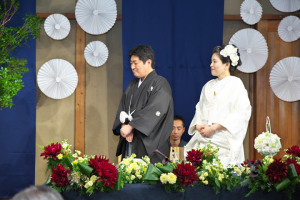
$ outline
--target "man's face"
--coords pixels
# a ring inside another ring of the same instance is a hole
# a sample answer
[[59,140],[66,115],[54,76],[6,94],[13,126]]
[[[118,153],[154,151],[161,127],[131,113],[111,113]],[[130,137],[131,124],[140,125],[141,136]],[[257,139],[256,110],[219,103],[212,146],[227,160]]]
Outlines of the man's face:
[[170,136],[170,139],[176,141],[181,139],[181,137],[185,130],[185,127],[183,127],[183,124],[181,120],[174,120],[173,125],[173,130]]
[[144,64],[142,60],[140,60],[138,56],[132,55],[131,57],[130,64],[131,62],[131,67],[133,74],[136,78],[141,78],[143,80],[152,70],[151,64],[152,62],[149,58]]

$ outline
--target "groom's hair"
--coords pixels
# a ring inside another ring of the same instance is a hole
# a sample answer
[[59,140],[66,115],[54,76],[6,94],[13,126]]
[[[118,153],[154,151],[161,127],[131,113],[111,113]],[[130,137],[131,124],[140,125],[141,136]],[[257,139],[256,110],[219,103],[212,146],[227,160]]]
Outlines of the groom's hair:
[[174,120],[181,120],[183,125],[184,128],[185,123],[185,119],[180,115],[174,115]]
[[131,49],[129,53],[129,57],[134,56],[132,55],[138,56],[141,61],[145,64],[145,63],[149,58],[152,61],[151,66],[153,70],[155,67],[155,55],[153,50],[150,45],[140,45]]

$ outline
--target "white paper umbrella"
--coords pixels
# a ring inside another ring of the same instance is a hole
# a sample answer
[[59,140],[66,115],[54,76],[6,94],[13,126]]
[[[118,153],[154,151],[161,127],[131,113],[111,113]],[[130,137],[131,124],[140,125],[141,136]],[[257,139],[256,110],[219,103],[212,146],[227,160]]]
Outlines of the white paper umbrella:
[[283,100],[288,102],[300,100],[300,58],[296,57],[289,57],[283,59],[276,63],[274,67],[272,69],[270,75],[270,85],[273,91],[277,97]]
[[61,40],[67,37],[70,31],[71,27],[69,20],[63,15],[59,14],[53,14],[49,16],[48,16],[45,21],[44,26],[45,31],[47,35],[53,39],[57,40]]
[[98,67],[102,65],[107,61],[108,55],[108,49],[105,44],[99,41],[95,41],[90,43],[86,46],[84,53],[85,58],[88,63],[89,64],[94,67]]
[[43,65],[40,69],[37,76],[37,82],[39,87],[44,94],[49,97],[55,99],[62,99],[67,97],[71,95],[74,91],[78,83],[78,78],[77,73],[75,69],[72,64],[62,59],[53,59],[49,61],[43,64]]
[[257,2],[257,0],[245,0],[242,4],[241,3],[240,14],[244,22],[251,25],[255,24],[260,20],[262,15],[262,11],[263,11],[261,6],[260,3]]
[[270,2],[274,8],[282,12],[294,12],[300,9],[300,0],[270,0]]
[[114,0],[79,0],[76,5],[75,9],[75,13],[76,19],[81,28],[86,32],[93,35],[97,35],[105,33],[111,29],[114,24],[116,20],[117,15],[117,11],[116,4]]
[[290,42],[297,40],[300,36],[300,20],[298,17],[292,16],[288,16],[281,20],[281,21],[278,27],[278,33],[280,37],[283,41]]
[[237,68],[239,70],[246,73],[252,73],[257,71],[262,68],[265,64],[267,60],[268,56],[268,47],[265,39],[261,33],[255,30],[250,28],[246,28],[239,31],[235,33],[232,37],[229,42],[229,44],[233,44],[237,46],[239,48],[240,58],[242,62],[242,65]]

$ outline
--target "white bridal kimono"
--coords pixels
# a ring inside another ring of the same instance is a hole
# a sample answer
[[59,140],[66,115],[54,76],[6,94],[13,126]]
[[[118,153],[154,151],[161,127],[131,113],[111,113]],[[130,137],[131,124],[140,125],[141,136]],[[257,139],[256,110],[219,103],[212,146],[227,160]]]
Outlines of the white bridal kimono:
[[[199,101],[196,106],[196,113],[190,125],[188,132],[190,135],[194,135],[186,146],[185,151],[192,149],[190,148],[196,149],[198,146],[203,147],[211,140],[211,144],[220,148],[219,153],[219,157],[224,166],[230,163],[242,163],[244,160],[244,152],[243,143],[247,130],[248,124],[251,114],[251,107],[247,92],[242,82],[239,78],[233,76],[229,76],[219,81],[218,78],[212,80],[205,84],[202,90]],[[211,125],[215,123],[218,123],[227,129],[214,132],[210,137],[203,137],[196,129],[196,125]]]

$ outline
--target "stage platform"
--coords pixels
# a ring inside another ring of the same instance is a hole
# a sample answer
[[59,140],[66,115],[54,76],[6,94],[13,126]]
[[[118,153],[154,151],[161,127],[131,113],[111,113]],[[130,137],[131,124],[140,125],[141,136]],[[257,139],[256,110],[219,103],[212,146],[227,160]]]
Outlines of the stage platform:
[[[248,197],[244,197],[250,190],[246,187],[235,187],[233,192],[222,190],[217,194],[211,187],[207,186],[201,187],[197,186],[186,188],[185,193],[175,192],[167,193],[162,185],[150,185],[143,183],[137,184],[125,184],[123,188],[119,191],[114,191],[111,193],[105,193],[97,191],[90,196],[88,194],[80,196],[77,191],[71,191],[62,193],[65,200],[98,200],[102,199],[117,200],[149,200],[153,199],[158,200],[169,200],[167,199],[176,200],[192,199],[215,200],[239,200],[243,199],[248,200],[285,200],[289,198],[286,193],[273,191],[271,192],[263,191],[259,190],[255,192]],[[299,199],[300,195],[300,190],[297,190],[293,195],[293,199]]]

